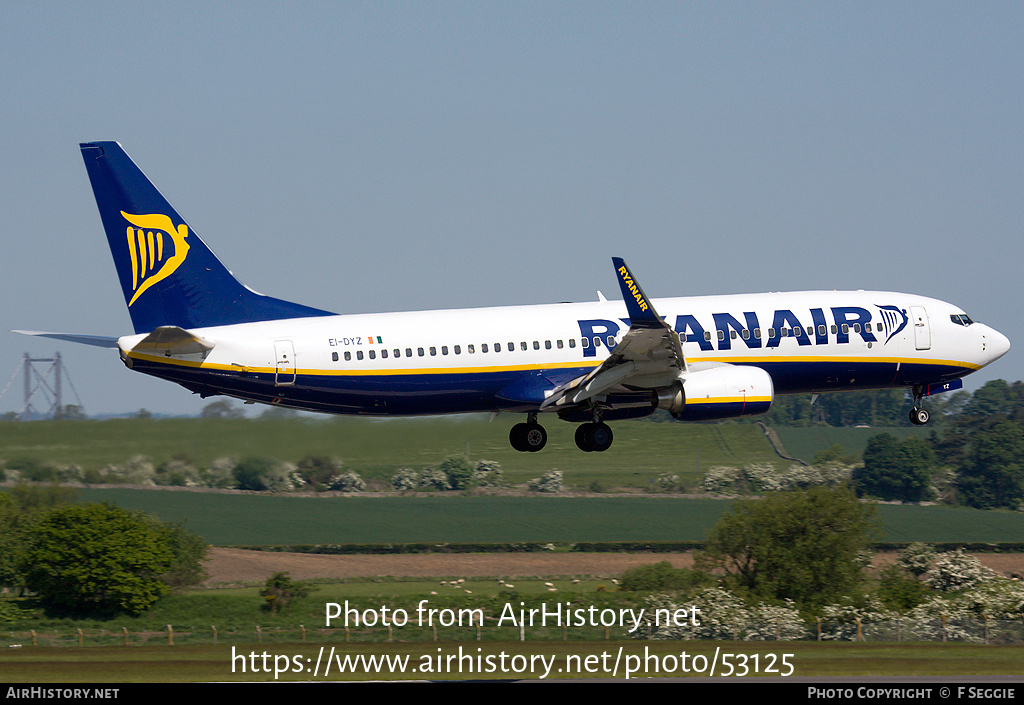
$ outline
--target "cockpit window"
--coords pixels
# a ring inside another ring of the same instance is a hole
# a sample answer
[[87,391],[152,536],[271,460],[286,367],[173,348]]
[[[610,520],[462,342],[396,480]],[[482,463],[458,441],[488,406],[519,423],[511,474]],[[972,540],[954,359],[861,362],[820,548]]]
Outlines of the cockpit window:
[[952,314],[950,317],[953,323],[964,326],[969,326],[974,322],[965,314]]

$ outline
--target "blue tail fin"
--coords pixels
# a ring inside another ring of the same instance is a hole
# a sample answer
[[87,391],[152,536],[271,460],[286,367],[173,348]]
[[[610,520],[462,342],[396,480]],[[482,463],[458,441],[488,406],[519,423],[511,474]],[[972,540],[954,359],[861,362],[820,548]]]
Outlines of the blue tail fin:
[[147,333],[160,326],[176,326],[187,329],[268,320],[331,315],[327,312],[255,293],[237,281],[185,222],[116,142],[93,142],[80,145],[135,332]]

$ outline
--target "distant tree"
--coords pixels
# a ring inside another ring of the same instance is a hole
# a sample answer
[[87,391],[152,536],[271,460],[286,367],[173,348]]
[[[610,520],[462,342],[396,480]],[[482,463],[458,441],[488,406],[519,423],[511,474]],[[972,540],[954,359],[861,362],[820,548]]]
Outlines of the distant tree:
[[260,420],[274,421],[281,420],[292,420],[299,417],[299,413],[295,410],[278,406],[267,406],[259,415]]
[[159,576],[160,580],[172,589],[180,588],[198,584],[208,577],[203,563],[210,547],[197,535],[188,530],[181,523],[166,523],[147,516],[152,528],[159,536],[164,545],[168,547],[172,555],[171,562],[166,572]]
[[34,527],[31,545],[22,557],[21,566],[28,589],[35,592],[48,610],[62,614],[108,616],[121,612],[136,614],[143,612],[170,589],[159,577],[171,568],[174,556],[165,538],[143,517],[113,506],[92,504],[64,507],[51,511]]
[[267,490],[269,486],[268,479],[275,463],[272,459],[261,457],[254,457],[244,459],[234,466],[233,473],[239,490],[262,491]]
[[916,607],[927,599],[931,591],[926,584],[897,565],[891,565],[884,569],[880,576],[877,594],[885,607],[901,612],[905,612]]
[[230,400],[218,400],[205,405],[200,413],[201,418],[214,419],[233,419],[244,418],[244,412],[239,408]]
[[704,551],[698,554],[697,567],[710,572],[724,572],[726,584],[749,591],[753,596],[777,600],[792,599],[804,608],[820,607],[854,591],[864,579],[862,557],[877,529],[873,521],[873,506],[861,503],[849,490],[816,487],[803,491],[773,493],[761,500],[747,500],[734,503],[732,511],[724,515],[711,531]]
[[474,470],[469,461],[463,455],[454,455],[445,459],[439,464],[438,469],[446,475],[450,485],[453,490],[460,490],[469,488],[473,484]]
[[53,418],[56,420],[83,420],[87,418],[81,406],[68,404],[70,405],[65,405],[55,410]]
[[298,472],[304,481],[318,491],[326,490],[331,485],[331,479],[341,471],[341,463],[336,460],[322,456],[308,455],[298,463]]
[[935,461],[934,453],[928,443],[920,438],[910,437],[901,441],[890,434],[885,433],[872,436],[863,452],[864,466],[853,471],[852,480],[858,494],[885,500],[897,500],[905,502],[918,502],[927,498],[932,469]]
[[4,492],[0,492],[0,585],[19,589],[24,587],[24,576],[20,567],[20,563],[33,538],[35,528],[42,516],[55,508],[72,504],[77,500],[77,492],[70,488],[54,485],[48,486],[19,484]]
[[822,466],[832,464],[851,465],[855,463],[857,459],[855,455],[847,452],[841,444],[836,443],[827,448],[816,453],[811,462],[811,466]]
[[1024,428],[1021,424],[1002,419],[989,429],[979,429],[972,434],[967,452],[959,466],[955,483],[963,503],[975,508],[988,509],[1005,507],[1015,509],[1024,503]]
[[292,580],[288,572],[279,572],[272,575],[266,582],[264,587],[259,594],[264,598],[263,609],[276,613],[282,610],[295,599],[305,597],[310,593],[310,588],[306,583]]

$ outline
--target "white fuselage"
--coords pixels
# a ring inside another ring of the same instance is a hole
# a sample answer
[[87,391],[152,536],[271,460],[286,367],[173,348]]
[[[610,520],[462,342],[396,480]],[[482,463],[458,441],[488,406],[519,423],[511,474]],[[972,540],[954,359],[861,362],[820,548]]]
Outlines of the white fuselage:
[[[543,379],[535,388],[553,387],[602,363],[629,327],[626,306],[621,300],[585,303],[309,317],[197,329],[191,332],[214,345],[205,356],[160,356],[131,350],[144,336],[126,336],[118,342],[127,363],[137,370],[174,380],[201,393],[221,393],[262,402],[336,413],[411,414],[537,409],[540,398],[533,398],[523,379]],[[994,361],[1010,348],[1007,338],[990,327],[969,321],[959,307],[927,297],[889,292],[817,291],[656,299],[651,303],[679,336],[688,368],[717,363],[759,366],[772,376],[776,393],[917,386],[959,378]]]

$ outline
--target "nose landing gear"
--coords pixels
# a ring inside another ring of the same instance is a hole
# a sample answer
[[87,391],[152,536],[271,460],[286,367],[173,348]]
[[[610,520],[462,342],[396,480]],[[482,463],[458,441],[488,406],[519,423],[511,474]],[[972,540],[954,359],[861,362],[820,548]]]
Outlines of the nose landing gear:
[[930,419],[930,412],[922,407],[923,392],[923,388],[916,385],[913,389],[913,395],[914,399],[913,406],[909,413],[910,422],[915,425],[926,425]]

